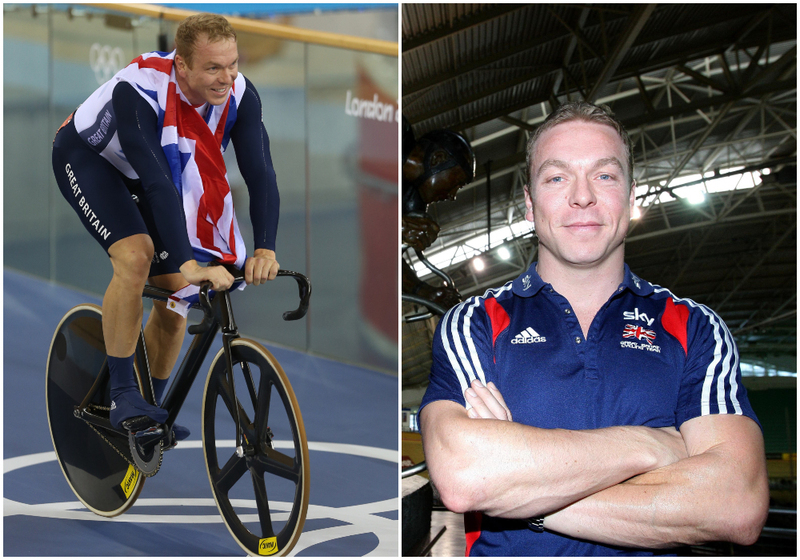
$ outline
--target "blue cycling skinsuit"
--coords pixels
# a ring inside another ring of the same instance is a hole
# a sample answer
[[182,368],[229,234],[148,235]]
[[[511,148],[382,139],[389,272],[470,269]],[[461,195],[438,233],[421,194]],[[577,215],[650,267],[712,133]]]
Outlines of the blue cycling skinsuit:
[[[182,144],[172,152],[164,140],[166,95],[174,53],[153,52],[142,55],[92,94],[59,130],[54,141],[53,164],[56,180],[63,195],[73,207],[87,230],[106,251],[118,240],[140,233],[150,234],[156,247],[151,276],[179,271],[179,265],[193,258],[204,263],[214,258],[224,260],[210,245],[222,246],[230,228],[230,217],[224,227],[206,234],[211,241],[201,246],[202,233],[197,225],[207,220],[197,219],[197,207],[202,195],[190,192],[197,182],[185,173],[196,155]],[[248,189],[255,248],[275,249],[280,202],[267,133],[263,124],[261,100],[251,82],[239,73],[228,102],[221,106],[177,104],[187,108],[183,114],[195,111],[211,130],[208,151],[224,151],[230,140],[235,147],[238,165]],[[223,162],[215,161],[220,180],[222,190],[228,189]],[[246,252],[237,236],[236,265],[244,262]],[[146,72],[155,73],[160,80],[152,85]],[[185,118],[184,129],[198,124]],[[138,199],[138,205],[133,202],[131,193]]]
[[[594,319],[586,337],[568,301],[539,277],[535,262],[523,275],[505,285],[469,299],[447,312],[435,333],[430,384],[419,409],[436,400],[449,400],[465,405],[464,392],[475,377],[485,383],[494,382],[506,401],[514,422],[546,429],[583,430],[625,425],[678,428],[689,419],[708,414],[739,414],[757,421],[742,384],[736,346],[724,322],[713,311],[690,300],[677,298],[668,290],[640,279],[625,266],[624,281]],[[480,513],[466,513],[467,555],[518,556],[650,555],[669,552],[613,548],[552,533],[531,531],[524,520],[499,519]]]

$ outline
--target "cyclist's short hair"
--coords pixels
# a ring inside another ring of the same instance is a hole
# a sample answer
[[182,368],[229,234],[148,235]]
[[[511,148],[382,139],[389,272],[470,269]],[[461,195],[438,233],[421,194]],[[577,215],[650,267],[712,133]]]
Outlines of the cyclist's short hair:
[[236,41],[237,37],[235,31],[225,17],[215,14],[203,13],[189,16],[180,23],[176,31],[175,41],[177,54],[183,58],[191,69],[195,45],[200,36],[205,35],[209,42],[214,42],[229,39]]
[[633,158],[631,141],[621,122],[614,115],[610,108],[605,105],[597,105],[586,102],[577,101],[564,104],[560,106],[546,118],[542,125],[537,128],[528,140],[526,148],[526,158],[528,182],[529,189],[533,180],[532,173],[532,165],[536,146],[542,134],[560,124],[576,120],[581,121],[602,124],[612,127],[619,135],[623,143],[627,159],[627,167],[629,190],[633,182]]

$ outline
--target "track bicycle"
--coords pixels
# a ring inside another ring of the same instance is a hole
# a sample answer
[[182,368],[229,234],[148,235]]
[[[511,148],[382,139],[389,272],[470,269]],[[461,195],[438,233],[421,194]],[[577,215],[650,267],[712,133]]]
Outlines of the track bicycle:
[[[140,494],[146,479],[158,473],[164,452],[175,447],[173,426],[198,372],[221,330],[223,347],[216,353],[206,378],[202,401],[202,440],[204,457],[214,499],[225,524],[237,543],[250,555],[287,555],[297,542],[303,527],[309,500],[309,458],[307,440],[299,406],[286,374],[272,354],[259,343],[239,336],[229,291],[210,292],[210,282],[200,287],[199,300],[190,307],[204,311],[203,322],[188,327],[193,340],[163,399],[162,408],[168,411],[168,419],[162,426],[143,416],[124,421],[122,430],[110,425],[109,375],[102,329],[102,308],[93,304],[81,304],[69,310],[61,320],[52,339],[47,366],[46,393],[48,420],[57,460],[73,492],[88,509],[101,516],[114,517],[128,511]],[[144,335],[141,330],[134,360],[135,377],[145,401],[155,405]],[[310,281],[300,273],[282,270],[277,275],[296,279],[301,303],[297,309],[283,314],[285,320],[301,319],[306,313],[311,292]],[[172,292],[146,285],[142,297],[167,303]],[[243,281],[242,271],[224,264],[238,283]]]

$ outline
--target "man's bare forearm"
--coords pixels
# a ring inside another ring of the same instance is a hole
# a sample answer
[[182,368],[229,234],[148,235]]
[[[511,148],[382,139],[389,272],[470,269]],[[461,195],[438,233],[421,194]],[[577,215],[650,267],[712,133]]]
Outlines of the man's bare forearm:
[[495,517],[524,518],[551,512],[632,477],[678,460],[681,444],[678,432],[642,427],[620,427],[580,431],[539,429],[503,420],[469,418],[464,407],[450,401],[440,401],[429,405],[422,412],[423,439],[427,463],[431,476],[448,508],[454,511],[483,511]]
[[768,490],[761,435],[755,423],[748,425],[749,419],[739,417],[712,419],[734,425],[741,435],[735,439],[716,445],[701,453],[601,491],[545,518],[545,528],[570,536],[616,546],[651,548],[661,548],[712,541],[729,541],[747,545],[755,541],[765,521],[768,507]]

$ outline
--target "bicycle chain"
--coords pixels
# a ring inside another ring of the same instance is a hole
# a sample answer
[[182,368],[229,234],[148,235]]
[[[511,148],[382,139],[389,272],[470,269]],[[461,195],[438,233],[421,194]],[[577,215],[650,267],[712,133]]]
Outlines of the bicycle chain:
[[[154,476],[160,469],[163,459],[163,447],[160,448],[158,467],[151,474],[144,473],[137,467],[133,460],[120,451],[107,437],[90,422],[86,420],[83,421],[94,431],[115,451],[131,466],[147,478]],[[110,411],[110,407],[106,407],[98,405],[92,405],[96,408],[102,410]]]
[[[84,420],[85,423],[94,431],[115,451],[131,466],[138,472],[148,478],[153,476],[158,473],[162,464],[164,447],[159,445],[159,458],[158,465],[152,473],[146,473],[140,470],[133,460],[121,451],[99,430],[91,422]],[[111,408],[109,407],[97,404],[92,404],[93,408],[100,410],[106,411],[110,413]],[[152,384],[152,379],[150,379],[150,385],[151,393],[155,393]],[[138,373],[135,369],[133,374],[138,375]],[[145,348],[145,355],[146,353],[146,346]]]

